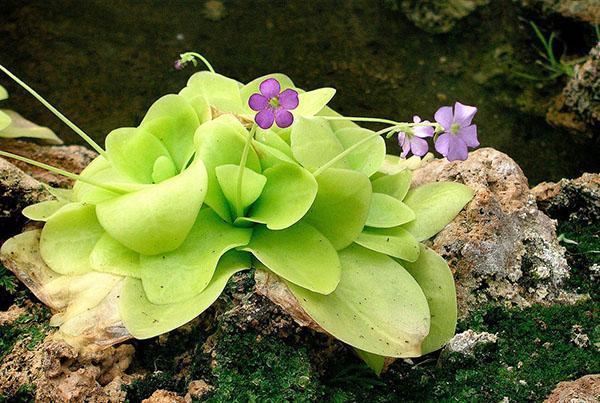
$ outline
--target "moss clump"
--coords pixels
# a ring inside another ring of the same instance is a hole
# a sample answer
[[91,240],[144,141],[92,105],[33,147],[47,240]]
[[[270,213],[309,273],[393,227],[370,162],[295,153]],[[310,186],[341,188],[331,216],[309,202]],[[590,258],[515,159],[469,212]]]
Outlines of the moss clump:
[[562,243],[568,250],[567,258],[572,269],[569,281],[567,285],[580,293],[589,293],[592,299],[597,301],[600,297],[600,278],[599,273],[592,273],[591,268],[595,265],[600,265],[600,223],[586,224],[571,221],[566,223],[561,223],[558,227],[557,233],[563,235],[565,239],[574,240],[578,244],[568,243]]
[[289,345],[279,339],[271,337],[261,337],[253,332],[240,333],[235,331],[222,333],[219,337],[214,357],[216,364],[213,373],[216,389],[207,401],[212,402],[246,402],[250,401],[273,402],[287,401],[306,402],[316,400],[319,396],[318,390],[319,384],[317,375],[313,370],[307,349]]
[[0,360],[2,360],[6,354],[10,352],[14,344],[18,341],[27,338],[26,348],[32,350],[44,339],[49,329],[48,322],[51,315],[49,310],[45,307],[40,305],[33,305],[27,314],[22,315],[14,322],[10,324],[0,326]]
[[35,399],[35,386],[27,384],[28,385],[22,385],[14,395],[9,397],[4,396],[0,394],[0,403],[8,402],[15,403],[24,403],[33,402]]

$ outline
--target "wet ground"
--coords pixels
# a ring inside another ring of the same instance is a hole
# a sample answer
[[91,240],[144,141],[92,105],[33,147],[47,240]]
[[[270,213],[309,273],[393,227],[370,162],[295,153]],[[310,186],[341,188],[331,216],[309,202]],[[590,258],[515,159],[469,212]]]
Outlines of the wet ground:
[[[540,73],[534,63],[539,45],[525,20],[536,16],[523,15],[510,0],[498,0],[467,17],[449,34],[432,35],[419,30],[401,14],[379,1],[285,1],[263,0],[227,1],[220,2],[192,1],[32,1],[0,0],[0,62],[18,74],[91,135],[100,142],[109,131],[117,127],[137,125],[149,105],[161,95],[179,90],[193,71],[188,69],[177,73],[171,66],[182,51],[194,50],[204,54],[221,73],[245,82],[271,71],[286,72],[300,86],[307,89],[331,85],[339,90],[332,105],[344,114],[410,120],[414,113],[429,118],[439,106],[452,103],[456,100],[480,107],[476,118],[482,146],[491,146],[507,153],[519,163],[532,183],[579,176],[583,171],[599,171],[598,144],[592,140],[574,140],[573,136],[547,125],[543,116],[548,102],[562,87],[561,81],[543,83],[515,78],[510,72]],[[82,143],[79,139],[15,85],[0,76],[0,83],[8,88],[11,95],[8,105],[39,123],[53,127],[67,142]],[[594,40],[588,28],[564,27],[569,52],[584,54]],[[540,21],[547,33],[556,26],[554,21]]]

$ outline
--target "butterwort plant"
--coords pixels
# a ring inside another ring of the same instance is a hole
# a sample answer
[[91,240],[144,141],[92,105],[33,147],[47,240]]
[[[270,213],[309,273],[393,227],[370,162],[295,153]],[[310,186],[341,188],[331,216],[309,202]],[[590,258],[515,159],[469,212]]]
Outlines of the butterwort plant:
[[[43,229],[24,233],[7,241],[1,249],[4,255],[23,247],[37,246],[44,263],[43,292],[65,296],[62,309],[51,321],[71,343],[90,342],[88,328],[109,318],[123,324],[128,336],[143,339],[157,336],[185,324],[206,310],[217,299],[234,273],[252,268],[267,271],[281,280],[306,312],[325,332],[353,347],[375,369],[381,369],[384,357],[415,357],[440,349],[454,334],[457,315],[455,287],[452,274],[443,258],[422,243],[443,229],[473,196],[470,188],[458,183],[438,182],[412,188],[411,171],[387,154],[384,138],[398,134],[405,158],[409,151],[422,156],[428,151],[427,139],[435,139],[449,159],[467,158],[456,144],[457,140],[473,147],[472,109],[437,112],[435,123],[415,117],[411,123],[375,118],[342,116],[326,106],[336,92],[331,88],[302,91],[285,74],[270,74],[245,84],[216,73],[206,59],[195,53],[185,53],[176,64],[177,69],[202,61],[209,70],[193,73],[184,89],[156,100],[137,127],[118,128],[107,135],[104,150],[72,122],[55,112],[100,153],[79,176],[12,154],[0,152],[2,156],[16,158],[73,178],[76,183],[70,191],[51,189],[57,198],[25,208],[26,217],[44,222]],[[99,308],[106,298],[118,300],[116,312]],[[357,125],[359,121],[386,125],[377,132]],[[0,68],[42,101],[46,101],[4,67]],[[90,341],[101,344],[101,335]]]

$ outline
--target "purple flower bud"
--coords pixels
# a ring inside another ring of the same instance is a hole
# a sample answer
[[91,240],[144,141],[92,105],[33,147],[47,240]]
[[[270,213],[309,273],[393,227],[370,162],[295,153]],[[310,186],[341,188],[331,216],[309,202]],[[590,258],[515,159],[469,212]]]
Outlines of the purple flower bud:
[[468,147],[473,148],[479,146],[479,142],[477,136],[477,126],[471,124],[473,117],[477,111],[476,107],[464,105],[459,102],[455,102],[454,109],[450,106],[445,106],[440,108],[435,114],[435,120],[443,127],[444,131],[437,139],[435,143],[435,149],[450,161],[461,160],[466,160],[468,156]]
[[185,67],[185,63],[180,60],[182,59],[179,59],[174,62],[174,68],[177,70],[181,70]]
[[274,78],[270,78],[263,81],[259,87],[260,93],[252,94],[247,102],[251,109],[258,112],[255,117],[255,121],[260,128],[265,129],[269,129],[275,122],[279,128],[289,127],[293,122],[294,118],[290,110],[294,109],[299,105],[299,100],[297,91],[290,89],[281,90],[280,83]]

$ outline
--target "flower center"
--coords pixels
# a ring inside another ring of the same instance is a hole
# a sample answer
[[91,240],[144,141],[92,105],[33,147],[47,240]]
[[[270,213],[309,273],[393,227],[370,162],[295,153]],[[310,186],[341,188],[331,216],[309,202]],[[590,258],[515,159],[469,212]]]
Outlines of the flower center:
[[271,107],[276,109],[277,108],[280,106],[279,98],[278,97],[274,97],[269,100],[269,104]]
[[456,123],[453,123],[450,128],[450,130],[451,134],[456,135],[460,129],[460,124]]

